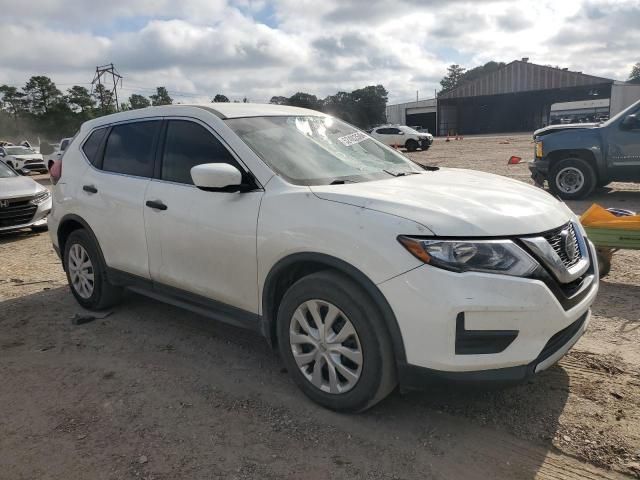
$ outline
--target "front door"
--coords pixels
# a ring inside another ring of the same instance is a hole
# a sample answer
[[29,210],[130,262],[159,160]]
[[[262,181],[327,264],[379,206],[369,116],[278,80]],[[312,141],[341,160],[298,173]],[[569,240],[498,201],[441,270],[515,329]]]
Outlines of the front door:
[[262,191],[239,193],[208,192],[200,190],[193,185],[190,173],[191,167],[205,163],[229,163],[243,170],[238,161],[209,127],[195,120],[168,119],[160,168],[147,190],[145,201],[153,206],[145,206],[144,215],[149,251],[149,262],[151,277],[158,287],[169,286],[255,313],[259,312],[258,305],[256,242],[257,220]]
[[636,114],[636,121],[625,126],[623,117],[617,123],[609,127],[608,136],[608,144],[607,159],[609,172],[611,180],[627,181],[632,180],[640,181],[640,108],[630,114]]

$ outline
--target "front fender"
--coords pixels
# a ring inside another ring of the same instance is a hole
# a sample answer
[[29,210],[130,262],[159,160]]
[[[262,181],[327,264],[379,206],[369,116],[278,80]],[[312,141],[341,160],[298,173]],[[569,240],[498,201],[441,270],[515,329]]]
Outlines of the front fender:
[[582,129],[566,130],[551,134],[542,137],[544,155],[543,160],[546,160],[551,168],[556,161],[571,156],[578,156],[583,157],[591,163],[599,178],[606,178],[606,165],[602,137],[602,133],[599,128],[591,128],[589,129]]

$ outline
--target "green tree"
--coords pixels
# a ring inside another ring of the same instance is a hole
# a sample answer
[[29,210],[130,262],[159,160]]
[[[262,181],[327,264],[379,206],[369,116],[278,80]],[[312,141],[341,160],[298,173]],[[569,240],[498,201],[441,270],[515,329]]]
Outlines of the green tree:
[[226,103],[230,102],[229,98],[222,94],[216,94],[212,101],[212,102],[219,103]]
[[67,101],[71,107],[78,109],[83,113],[91,110],[95,105],[95,99],[91,95],[87,88],[80,86],[75,85],[67,90]]
[[289,105],[289,100],[287,97],[281,96],[274,96],[270,99],[269,104],[284,105]]
[[102,113],[107,115],[116,111],[116,105],[114,96],[112,91],[108,90],[103,84],[97,84],[94,90],[93,95],[97,102]]
[[448,66],[447,73],[440,82],[442,88],[441,93],[449,91],[455,88],[459,85],[463,78],[466,69],[456,64]]
[[640,84],[640,62],[637,62],[632,68],[628,81],[631,83]]
[[167,89],[163,86],[159,86],[161,87],[157,87],[157,93],[150,96],[151,102],[153,106],[168,105],[173,104],[173,99],[169,95]]
[[0,90],[1,100],[0,107],[17,119],[20,112],[24,111],[25,105],[25,94],[21,92],[20,93],[16,87],[5,85],[1,85]]
[[355,105],[354,117],[352,120],[354,123],[362,128],[368,128],[386,122],[386,106],[388,98],[388,91],[381,85],[367,86],[363,88],[352,91],[351,96]]
[[504,67],[506,64],[503,62],[490,61],[485,64],[468,70],[463,74],[462,81],[468,81],[473,80],[482,76],[486,74],[494,72]]
[[322,106],[322,101],[320,100],[314,95],[302,92],[297,92],[297,93],[288,98],[288,105],[311,109],[316,110],[321,110]]
[[351,123],[356,123],[355,116],[356,108],[356,104],[351,93],[342,91],[340,91],[333,95],[325,98],[323,104],[323,111]]
[[46,114],[54,105],[63,101],[62,93],[58,89],[53,81],[49,77],[43,76],[32,76],[23,89],[27,100],[30,111],[35,114]]
[[143,96],[138,94],[133,94],[129,97],[128,101],[131,109],[138,109],[145,108],[151,106],[150,100]]

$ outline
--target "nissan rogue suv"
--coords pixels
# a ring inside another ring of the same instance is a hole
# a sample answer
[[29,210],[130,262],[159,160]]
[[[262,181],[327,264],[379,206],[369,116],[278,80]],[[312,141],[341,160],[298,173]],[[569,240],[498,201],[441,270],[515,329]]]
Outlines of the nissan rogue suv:
[[52,168],[54,201],[49,223],[53,245],[61,258],[73,295],[84,308],[101,310],[117,303],[123,287],[262,334],[278,350],[294,382],[313,400],[334,410],[361,411],[381,400],[397,386],[418,388],[434,377],[485,382],[522,380],[549,367],[567,352],[585,331],[599,284],[594,250],[575,215],[561,202],[540,189],[507,178],[474,171],[420,166],[350,125],[319,112],[289,106],[230,104],[160,106],[114,114],[84,123],[57,168]]

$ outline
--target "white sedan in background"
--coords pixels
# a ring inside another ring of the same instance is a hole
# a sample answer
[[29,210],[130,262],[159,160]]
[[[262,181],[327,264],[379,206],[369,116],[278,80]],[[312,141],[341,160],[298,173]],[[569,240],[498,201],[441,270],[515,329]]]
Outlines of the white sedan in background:
[[7,146],[0,147],[0,160],[4,161],[7,165],[16,170],[28,169],[30,171],[35,171],[43,173],[47,172],[47,168],[40,153],[36,153],[33,149],[23,146],[5,145]]
[[430,147],[433,141],[433,137],[429,134],[421,133],[408,126],[400,125],[387,125],[374,128],[369,135],[388,146],[397,146],[406,148],[410,152],[415,151],[419,148],[425,151]]

